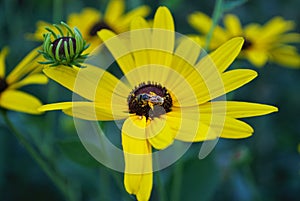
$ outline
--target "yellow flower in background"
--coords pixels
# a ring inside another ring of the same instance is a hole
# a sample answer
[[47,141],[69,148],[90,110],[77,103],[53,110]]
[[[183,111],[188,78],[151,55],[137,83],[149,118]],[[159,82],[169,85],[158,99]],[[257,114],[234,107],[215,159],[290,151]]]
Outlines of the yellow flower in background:
[[[84,38],[90,46],[87,51],[91,51],[102,43],[96,33],[102,29],[108,29],[118,34],[129,30],[131,20],[138,16],[145,17],[149,14],[150,10],[149,6],[141,6],[125,13],[125,0],[110,0],[105,11],[104,16],[99,10],[92,8],[85,8],[79,13],[73,13],[69,15],[66,23],[72,28],[77,27],[82,34]],[[39,41],[43,41],[43,34],[47,33],[47,29],[46,31],[44,27],[48,27],[53,30],[55,27],[49,23],[40,20],[37,24],[37,29],[35,33],[29,34],[29,38],[34,39]]]
[[8,48],[3,48],[0,54],[0,107],[8,110],[12,110],[32,114],[40,114],[41,112],[37,110],[42,104],[37,98],[27,93],[21,91],[18,89],[26,85],[35,84],[46,84],[48,81],[47,77],[41,73],[41,68],[38,68],[39,65],[36,60],[41,57],[37,51],[38,48],[34,49],[6,76],[6,70],[5,59],[8,53]]
[[123,35],[117,35],[109,30],[101,30],[98,35],[116,60],[124,75],[120,80],[110,73],[100,68],[87,64],[85,68],[72,68],[63,66],[55,67],[44,67],[44,73],[50,78],[83,97],[86,101],[67,102],[55,103],[42,106],[41,111],[61,110],[67,114],[84,120],[98,121],[125,120],[122,126],[122,141],[125,163],[124,185],[128,193],[136,195],[138,200],[149,200],[151,194],[153,179],[153,173],[152,153],[153,149],[160,150],[167,148],[176,140],[187,142],[198,142],[211,139],[215,139],[219,137],[237,139],[251,136],[253,132],[252,126],[238,119],[248,117],[263,115],[277,111],[277,107],[254,103],[221,100],[215,99],[244,85],[254,79],[257,75],[256,71],[244,69],[225,71],[238,55],[243,45],[243,38],[239,37],[230,40],[222,45],[212,53],[200,59],[201,47],[190,39],[182,38],[176,41],[173,17],[167,7],[160,7],[155,14],[152,28],[143,18],[135,18],[131,24],[131,31]]
[[[255,67],[263,67],[268,61],[277,63],[283,66],[295,68],[300,68],[300,56],[297,52],[297,48],[288,44],[293,43],[300,43],[300,33],[290,33],[294,28],[296,24],[292,21],[284,20],[283,18],[278,16],[273,18],[263,25],[252,23],[242,27],[241,23],[237,16],[230,14],[224,16],[223,23],[225,27],[217,26],[213,32],[211,42],[209,46],[209,50],[214,50],[226,41],[234,37],[244,37],[245,41],[241,52],[240,57],[249,60]],[[195,12],[188,17],[188,21],[190,25],[202,34],[201,39],[201,44],[205,45],[206,38],[205,38],[209,31],[212,24],[210,17],[200,12]]]

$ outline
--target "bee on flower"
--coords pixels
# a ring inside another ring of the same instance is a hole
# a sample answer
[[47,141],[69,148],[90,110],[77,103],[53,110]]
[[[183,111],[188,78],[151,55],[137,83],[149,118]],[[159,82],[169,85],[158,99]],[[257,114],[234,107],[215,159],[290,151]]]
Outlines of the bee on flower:
[[122,71],[124,76],[120,79],[102,68],[87,63],[85,68],[72,68],[62,65],[54,67],[45,67],[43,71],[49,77],[63,86],[84,98],[84,101],[63,102],[48,104],[39,108],[40,111],[46,111],[61,110],[65,113],[77,118],[92,121],[104,121],[123,120],[120,136],[124,155],[124,184],[127,192],[136,196],[138,201],[145,201],[150,199],[153,182],[153,167],[152,154],[154,150],[164,150],[173,144],[175,140],[186,142],[199,142],[212,139],[223,138],[239,139],[251,136],[254,131],[252,127],[239,119],[263,115],[278,111],[276,107],[268,105],[246,102],[219,100],[220,97],[244,85],[254,79],[257,75],[256,71],[245,69],[227,70],[230,65],[240,52],[244,43],[244,38],[236,37],[227,41],[210,54],[201,57],[202,48],[192,40],[187,38],[175,38],[175,32],[174,21],[171,13],[167,7],[159,7],[154,16],[153,24],[149,24],[145,19],[138,17],[131,22],[130,32],[118,35],[110,30],[101,30],[98,34],[106,48],[114,58]]

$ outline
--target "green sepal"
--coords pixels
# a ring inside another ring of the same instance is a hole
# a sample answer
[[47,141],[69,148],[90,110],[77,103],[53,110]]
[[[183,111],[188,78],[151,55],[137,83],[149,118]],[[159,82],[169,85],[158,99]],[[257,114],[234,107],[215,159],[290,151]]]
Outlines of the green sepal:
[[[81,33],[77,28],[71,29],[66,23],[62,22],[60,25],[55,24],[53,25],[57,30],[60,34],[54,33],[56,32],[48,27],[44,28],[49,32],[43,35],[44,38],[43,49],[38,51],[43,55],[43,57],[47,60],[39,62],[41,64],[45,64],[54,67],[59,65],[63,65],[71,67],[75,66],[80,67],[84,67],[81,65],[88,56],[88,54],[82,54],[89,46],[83,38]],[[53,42],[50,38],[54,38]]]

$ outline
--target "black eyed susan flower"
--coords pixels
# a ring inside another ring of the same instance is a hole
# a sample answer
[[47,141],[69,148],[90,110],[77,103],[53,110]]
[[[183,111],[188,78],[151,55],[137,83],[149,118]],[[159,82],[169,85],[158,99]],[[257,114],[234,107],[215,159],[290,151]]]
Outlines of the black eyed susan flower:
[[160,150],[166,149],[176,140],[187,142],[198,142],[206,140],[215,139],[219,137],[236,139],[250,137],[253,132],[252,127],[238,118],[242,118],[263,115],[277,111],[276,107],[261,104],[235,101],[227,101],[220,99],[223,95],[240,87],[254,79],[258,74],[252,70],[242,69],[225,71],[238,55],[243,45],[243,38],[239,37],[230,40],[208,55],[202,57],[200,46],[188,38],[181,37],[176,39],[174,29],[174,22],[170,11],[165,7],[160,7],[155,14],[152,28],[143,18],[137,18],[131,22],[131,32],[118,35],[109,30],[103,30],[98,33],[104,44],[116,60],[124,74],[123,78],[119,79],[110,73],[87,63],[85,68],[80,69],[61,66],[54,68],[45,68],[44,72],[47,76],[86,99],[88,101],[65,102],[49,104],[41,107],[40,111],[60,110],[69,115],[86,120],[97,121],[125,120],[122,126],[121,136],[125,162],[125,169],[124,184],[128,193],[136,195],[138,200],[149,200],[153,181],[152,174],[153,170],[152,153],[153,149]]
[[[81,32],[83,37],[91,47],[87,50],[90,52],[102,42],[97,35],[97,32],[103,29],[108,29],[116,33],[121,33],[129,30],[130,23],[132,19],[138,16],[144,17],[148,15],[151,9],[147,6],[141,6],[125,13],[125,0],[110,0],[105,11],[104,15],[96,9],[92,8],[85,8],[79,13],[73,13],[68,16],[67,23],[70,27],[77,27]],[[55,27],[48,23],[40,20],[37,24],[37,29],[35,33],[29,35],[29,38],[41,41],[43,40],[42,36],[45,32],[44,26],[54,29]]]
[[[39,51],[44,57],[47,60],[39,63],[44,64],[50,64],[50,66],[66,65],[71,67],[74,66],[81,67],[81,63],[87,58],[87,54],[82,54],[89,46],[83,38],[80,32],[77,28],[71,29],[68,25],[63,22],[61,22],[62,27],[67,30],[65,35],[59,25],[53,25],[59,32],[59,34],[56,34],[55,31],[49,28],[45,28],[50,32],[44,35],[43,51]],[[54,37],[53,41],[50,40]]]
[[[292,21],[284,20],[283,18],[278,16],[271,19],[263,25],[252,23],[242,27],[241,23],[237,16],[230,14],[224,16],[223,24],[224,22],[224,28],[220,26],[216,27],[213,33],[211,42],[209,47],[211,50],[215,49],[226,41],[234,37],[244,37],[245,41],[240,54],[240,57],[249,60],[255,67],[262,67],[269,61],[288,67],[296,68],[300,68],[300,56],[297,52],[296,47],[289,45],[292,43],[300,43],[300,34],[291,32],[294,28],[296,24]],[[206,15],[200,12],[195,12],[189,16],[188,20],[191,26],[193,27],[202,34],[201,39],[201,44],[205,45],[205,38],[209,31],[213,21]]]
[[3,109],[12,110],[32,114],[40,114],[41,112],[37,110],[42,104],[39,99],[27,93],[21,91],[18,89],[26,85],[35,84],[46,84],[48,80],[46,76],[42,73],[38,66],[37,60],[40,56],[37,50],[39,48],[34,49],[6,76],[6,70],[5,59],[8,53],[8,48],[3,48],[0,54],[0,107]]

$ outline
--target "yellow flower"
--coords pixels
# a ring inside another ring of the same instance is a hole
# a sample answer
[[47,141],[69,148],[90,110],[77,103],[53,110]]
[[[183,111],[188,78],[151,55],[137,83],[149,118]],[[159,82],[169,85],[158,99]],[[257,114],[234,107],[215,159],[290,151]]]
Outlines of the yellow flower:
[[37,59],[41,57],[37,51],[38,48],[34,49],[5,77],[6,72],[5,59],[8,53],[8,48],[3,48],[0,54],[0,107],[6,109],[11,110],[33,114],[40,114],[41,112],[37,110],[42,104],[37,98],[27,93],[21,91],[18,89],[26,85],[35,84],[44,84],[48,82],[47,77],[41,73],[41,69],[38,69]]
[[[268,61],[280,64],[287,67],[298,68],[300,67],[300,56],[297,52],[297,48],[288,44],[290,43],[300,43],[300,34],[296,33],[289,33],[289,31],[293,30],[295,26],[294,22],[285,20],[281,17],[278,16],[273,18],[263,25],[255,23],[248,24],[243,28],[240,21],[237,16],[230,14],[225,15],[223,20],[224,28],[218,25],[213,32],[211,42],[209,46],[209,49],[213,50],[231,38],[239,36],[244,37],[245,41],[241,52],[240,57],[248,60],[257,67],[263,67]],[[188,17],[189,24],[202,34],[201,40],[201,44],[205,45],[205,38],[209,31],[213,21],[206,15],[200,12],[195,12]]]
[[151,194],[153,178],[152,149],[162,150],[172,145],[175,139],[186,142],[196,142],[219,138],[243,138],[251,136],[253,132],[252,127],[237,118],[249,117],[262,115],[277,111],[276,107],[260,104],[244,102],[228,101],[217,99],[249,82],[257,76],[256,71],[243,69],[224,72],[238,55],[243,44],[242,37],[232,39],[224,44],[212,53],[201,58],[200,55],[201,47],[188,38],[180,37],[178,41],[175,37],[173,17],[167,7],[160,7],[155,14],[152,29],[144,18],[137,18],[131,22],[131,31],[118,36],[109,30],[103,30],[98,33],[104,44],[116,60],[125,76],[121,80],[105,70],[86,64],[86,68],[50,67],[44,69],[44,73],[49,77],[84,98],[88,101],[65,102],[49,104],[41,107],[40,111],[60,110],[69,115],[86,120],[97,121],[125,120],[122,126],[122,141],[125,163],[124,185],[128,193],[136,195],[138,200],[148,200]]
[[[132,19],[138,16],[144,17],[148,15],[151,9],[147,6],[141,6],[130,11],[125,14],[125,4],[124,0],[110,0],[108,4],[104,15],[96,9],[92,8],[85,8],[79,13],[73,13],[69,15],[66,23],[71,27],[77,27],[80,31],[87,42],[87,44],[90,44],[88,51],[91,51],[99,45],[101,44],[101,41],[97,35],[97,31],[99,31],[102,29],[108,29],[113,31],[116,33],[121,33],[129,30],[129,26]],[[37,24],[37,29],[35,33],[29,35],[29,38],[41,41],[43,40],[43,34],[47,33],[44,27],[48,27],[52,29],[56,29],[51,24],[40,20]]]

